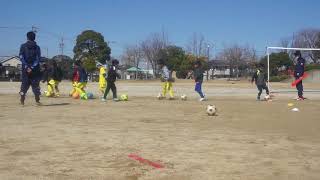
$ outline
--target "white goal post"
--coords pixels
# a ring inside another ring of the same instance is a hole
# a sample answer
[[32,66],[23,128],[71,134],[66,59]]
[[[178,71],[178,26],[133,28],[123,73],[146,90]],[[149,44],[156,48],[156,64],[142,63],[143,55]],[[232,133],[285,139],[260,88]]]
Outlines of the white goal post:
[[278,47],[268,47],[266,48],[267,58],[267,69],[268,73],[267,71],[268,79],[268,87],[271,93],[270,84],[270,52],[273,50],[293,50],[308,51],[320,51],[320,49],[318,48],[294,48]]

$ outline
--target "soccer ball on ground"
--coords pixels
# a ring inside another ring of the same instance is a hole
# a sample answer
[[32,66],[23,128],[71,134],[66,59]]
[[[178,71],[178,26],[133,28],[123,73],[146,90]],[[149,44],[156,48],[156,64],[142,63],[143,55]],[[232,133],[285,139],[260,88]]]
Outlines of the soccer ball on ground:
[[268,101],[269,100],[271,99],[270,95],[266,95],[264,98],[264,100]]
[[209,116],[214,116],[216,114],[217,110],[215,106],[216,105],[208,105],[206,111]]
[[87,92],[87,98],[89,99],[93,99],[94,97],[93,93],[89,92]]
[[122,94],[120,97],[121,101],[128,101],[128,95],[126,94]]
[[187,99],[187,95],[183,94],[181,97],[181,100],[186,101]]
[[72,95],[72,98],[76,99],[80,99],[78,98],[80,97],[78,92],[74,92]]

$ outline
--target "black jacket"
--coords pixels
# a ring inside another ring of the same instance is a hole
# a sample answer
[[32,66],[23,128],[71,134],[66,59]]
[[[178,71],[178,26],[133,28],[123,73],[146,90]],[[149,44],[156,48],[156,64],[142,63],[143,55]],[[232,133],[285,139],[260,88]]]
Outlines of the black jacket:
[[252,78],[251,82],[255,82],[256,85],[265,85],[267,80],[267,72],[266,74],[263,70],[259,70],[259,68],[254,74],[252,77]]
[[297,60],[295,67],[295,69],[294,76],[296,77],[300,77],[304,74],[305,60],[305,59],[301,57],[300,56]]
[[193,72],[195,82],[203,82],[203,76],[204,78],[203,74],[204,72],[202,68],[198,67],[199,68],[195,68]]
[[116,66],[112,65],[113,66],[110,66],[108,71],[107,74],[106,80],[109,82],[115,82],[118,77],[120,80],[121,76],[117,73],[117,69]]

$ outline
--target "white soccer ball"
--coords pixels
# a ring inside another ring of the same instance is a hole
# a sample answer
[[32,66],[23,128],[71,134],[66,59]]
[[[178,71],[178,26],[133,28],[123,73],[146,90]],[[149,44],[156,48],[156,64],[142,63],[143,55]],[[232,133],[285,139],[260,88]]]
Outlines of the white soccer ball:
[[213,105],[208,105],[206,111],[209,116],[214,116],[216,114],[217,110],[215,106]]
[[181,97],[181,100],[186,101],[187,99],[187,95],[183,94]]
[[271,99],[270,95],[266,95],[266,96],[263,98],[267,101]]

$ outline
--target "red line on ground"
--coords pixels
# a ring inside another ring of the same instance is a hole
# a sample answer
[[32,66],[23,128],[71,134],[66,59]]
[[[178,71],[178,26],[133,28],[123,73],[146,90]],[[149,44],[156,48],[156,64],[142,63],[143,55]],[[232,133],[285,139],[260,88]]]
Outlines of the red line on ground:
[[131,159],[139,161],[141,163],[147,164],[153,167],[158,169],[163,168],[165,167],[162,165],[162,164],[154,162],[151,161],[143,158],[138,155],[134,154],[130,154],[127,156]]

